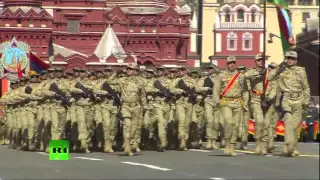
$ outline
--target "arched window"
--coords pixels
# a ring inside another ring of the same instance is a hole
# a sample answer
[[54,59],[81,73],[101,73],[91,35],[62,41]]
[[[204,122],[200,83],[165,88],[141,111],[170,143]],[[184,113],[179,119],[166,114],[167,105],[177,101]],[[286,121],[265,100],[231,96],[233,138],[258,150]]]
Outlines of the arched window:
[[230,51],[236,51],[237,49],[237,34],[233,32],[229,32],[231,33],[228,33],[227,38],[227,50]]
[[244,34],[243,32],[242,39],[242,50],[245,51],[252,51],[253,47],[253,35],[251,33],[247,32],[245,32]]
[[259,20],[255,18],[256,16],[257,11],[254,9],[252,9],[251,12],[251,22],[255,22]]
[[231,22],[231,13],[230,9],[226,9],[225,14],[225,22]]
[[240,9],[237,11],[237,22],[244,22],[244,10]]

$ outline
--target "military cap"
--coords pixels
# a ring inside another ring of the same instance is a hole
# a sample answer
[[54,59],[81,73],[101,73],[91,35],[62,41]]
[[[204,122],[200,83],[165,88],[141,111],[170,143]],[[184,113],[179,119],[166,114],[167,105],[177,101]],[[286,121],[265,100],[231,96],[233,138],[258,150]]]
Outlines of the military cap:
[[78,68],[73,68],[73,71],[76,72],[80,72],[80,69]]
[[37,74],[33,74],[29,76],[31,77],[30,78],[36,77],[37,78],[41,75]]
[[178,67],[177,69],[181,71],[188,70],[186,67],[182,66]]
[[171,68],[167,70],[170,72],[177,72],[179,70],[175,68]]
[[17,81],[14,81],[10,82],[10,85],[13,85],[17,84]]
[[53,68],[49,68],[48,71],[48,73],[51,73],[55,71],[55,69]]
[[236,68],[239,70],[246,70],[246,67],[244,65],[240,65]]
[[255,60],[264,59],[264,57],[263,53],[260,53],[255,56]]
[[199,73],[200,72],[196,69],[190,69],[187,71],[191,74],[195,73]]
[[112,71],[112,68],[110,67],[106,67],[106,69],[105,67],[103,71],[105,72]]
[[236,58],[234,56],[231,56],[227,57],[227,62],[236,62]]
[[159,70],[165,70],[165,67],[161,66],[160,66],[155,69]]
[[203,68],[206,69],[214,69],[215,67],[215,65],[214,64],[211,64],[207,65]]
[[285,53],[285,57],[291,57],[295,59],[299,58],[298,57],[298,56],[297,52],[293,51],[289,51]]
[[40,75],[46,75],[47,73],[48,72],[44,70],[40,72]]
[[63,69],[61,68],[55,68],[55,72],[63,72]]
[[145,69],[145,71],[150,73],[154,73],[154,70],[150,68],[146,68],[148,69]]
[[130,69],[139,70],[139,68],[136,64],[132,63],[130,63],[127,65],[127,69]]
[[79,68],[79,72],[88,72],[87,69],[83,68]]
[[68,75],[73,75],[75,73],[72,71],[66,71],[65,74]]

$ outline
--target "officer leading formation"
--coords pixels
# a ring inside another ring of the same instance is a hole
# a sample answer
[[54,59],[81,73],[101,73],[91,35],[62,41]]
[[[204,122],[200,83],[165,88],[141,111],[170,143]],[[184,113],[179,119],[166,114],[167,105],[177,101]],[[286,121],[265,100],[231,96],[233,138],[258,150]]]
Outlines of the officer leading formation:
[[[177,149],[183,152],[189,148],[201,147],[207,149],[218,149],[217,142],[224,148],[224,154],[230,156],[236,156],[235,147],[240,140],[240,149],[247,149],[248,135],[248,121],[252,116],[256,123],[255,128],[256,154],[265,155],[272,152],[274,148],[274,141],[275,127],[278,118],[283,117],[286,129],[285,134],[285,144],[283,148],[284,155],[292,157],[300,154],[297,148],[298,136],[298,127],[302,119],[302,112],[309,106],[310,92],[305,69],[297,66],[297,53],[291,50],[285,54],[285,61],[278,66],[271,63],[268,68],[264,67],[264,55],[258,54],[255,59],[256,67],[248,70],[243,66],[237,66],[235,57],[227,57],[227,70],[220,70],[214,65],[209,65],[200,71],[196,69],[159,67],[155,69],[148,68],[142,71],[134,64],[130,64],[125,68],[116,71],[109,68],[89,72],[85,69],[76,69],[63,73],[62,69],[52,68],[39,74],[31,74],[30,78],[26,77],[19,81],[11,83],[11,90],[1,98],[0,103],[5,105],[5,117],[2,121],[4,142],[9,148],[34,151],[35,150],[49,152],[48,141],[53,140],[66,139],[70,142],[72,150],[89,153],[93,149],[109,153],[123,149],[126,154],[130,156],[142,149],[155,149],[163,153],[166,149]],[[202,136],[208,142],[203,147]]]

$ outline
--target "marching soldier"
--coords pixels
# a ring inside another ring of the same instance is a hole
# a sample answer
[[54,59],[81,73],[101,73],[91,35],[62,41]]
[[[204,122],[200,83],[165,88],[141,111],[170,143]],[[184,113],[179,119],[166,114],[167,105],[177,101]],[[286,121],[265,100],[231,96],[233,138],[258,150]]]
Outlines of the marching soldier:
[[[274,143],[276,124],[280,117],[276,116],[281,112],[277,112],[278,110],[276,107],[280,97],[278,97],[279,92],[278,89],[277,84],[278,84],[276,79],[274,80],[269,82],[269,86],[266,91],[266,98],[270,104],[270,106],[265,116],[265,121],[269,124],[268,129],[268,136],[269,141],[267,146],[267,150],[270,154],[274,148]],[[274,63],[272,63],[268,65],[268,73],[270,73],[270,71],[274,71],[277,67],[278,66]]]
[[127,77],[120,78],[118,79],[110,80],[110,84],[118,85],[121,90],[121,96],[123,101],[121,109],[121,113],[123,118],[123,132],[124,146],[124,150],[129,156],[133,156],[132,150],[136,152],[140,151],[139,147],[140,141],[139,143],[139,138],[141,138],[141,131],[140,125],[142,125],[142,121],[141,114],[142,108],[146,109],[146,100],[144,88],[144,85],[140,78],[137,77],[139,68],[134,64],[129,64],[127,67]]
[[227,65],[228,69],[220,73],[216,78],[214,84],[214,88],[213,92],[215,107],[221,106],[221,110],[224,121],[226,147],[224,151],[225,155],[236,156],[234,149],[237,142],[238,132],[238,128],[239,122],[241,118],[243,107],[242,100],[244,89],[244,85],[245,81],[244,77],[241,73],[236,70],[236,61],[235,57],[227,57]]
[[214,79],[218,72],[218,69],[214,66],[216,65],[211,65],[205,68],[208,74],[199,80],[196,90],[198,91],[202,91],[204,94],[204,107],[205,111],[204,111],[206,123],[206,132],[207,144],[205,148],[208,149],[218,149],[217,145],[216,147],[216,142],[218,138],[220,118],[220,112],[218,109],[214,108],[215,104],[213,104],[213,93]]
[[263,155],[267,154],[268,131],[268,123],[265,122],[265,118],[264,117],[269,108],[265,94],[266,89],[267,89],[269,84],[268,79],[268,77],[266,77],[266,74],[262,74],[261,72],[265,71],[265,60],[263,54],[258,54],[255,58],[255,62],[257,67],[249,70],[245,73],[245,78],[250,79],[250,83],[252,88],[250,96],[251,98],[251,105],[253,113],[253,116],[255,120],[255,136],[256,144],[255,153]]
[[288,51],[285,55],[286,61],[280,65],[278,69],[269,75],[269,80],[274,80],[278,75],[278,87],[283,97],[281,103],[284,110],[284,120],[286,129],[285,134],[285,140],[284,153],[289,156],[295,156],[299,155],[299,151],[297,149],[297,144],[298,140],[297,135],[298,127],[301,122],[303,109],[308,107],[310,99],[310,90],[307,78],[305,69],[296,65],[298,56],[296,51]]
[[179,73],[180,77],[175,80],[174,81],[170,86],[170,91],[175,94],[176,98],[176,112],[175,114],[177,119],[178,125],[178,134],[180,142],[179,150],[184,151],[188,150],[187,149],[187,144],[186,144],[189,137],[189,125],[192,119],[193,107],[194,104],[196,104],[195,88],[195,84],[196,84],[195,80],[190,77],[186,68],[182,67],[181,66]]
[[[245,102],[246,105],[244,109],[243,108],[243,113],[239,126],[239,136],[241,143],[240,149],[245,150],[247,150],[248,138],[248,122],[251,117],[251,106],[249,105],[250,101],[250,95],[251,87],[250,80],[246,79],[246,81],[244,85],[246,90],[244,93],[245,99],[249,101]],[[243,75],[247,71],[245,66],[242,65],[237,68]]]

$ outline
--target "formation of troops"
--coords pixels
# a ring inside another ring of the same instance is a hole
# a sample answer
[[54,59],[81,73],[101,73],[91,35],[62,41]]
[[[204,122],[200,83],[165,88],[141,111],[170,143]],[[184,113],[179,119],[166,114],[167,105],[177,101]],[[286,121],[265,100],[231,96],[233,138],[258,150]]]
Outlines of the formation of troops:
[[[51,140],[68,139],[71,145],[71,149],[76,151],[80,150],[88,153],[93,149],[100,149],[104,152],[109,153],[123,149],[126,154],[130,156],[142,149],[155,149],[161,152],[171,148],[184,151],[195,146],[207,149],[218,149],[217,141],[223,147],[225,155],[236,156],[235,147],[240,140],[240,149],[247,149],[248,135],[248,120],[252,117],[255,121],[255,138],[256,144],[255,153],[265,155],[274,149],[274,138],[276,122],[283,116],[285,124],[285,145],[282,152],[288,156],[300,155],[297,149],[298,135],[297,131],[302,118],[303,109],[309,106],[310,92],[305,69],[297,66],[297,53],[291,50],[285,54],[285,61],[279,65],[271,64],[266,68],[263,54],[258,54],[255,59],[256,68],[247,69],[246,67],[237,65],[235,57],[227,57],[227,69],[223,70],[219,69],[214,65],[209,65],[201,69],[173,68],[158,67],[154,69],[148,68],[141,70],[136,64],[130,64],[124,68],[115,70],[111,68],[89,71],[76,68],[71,71],[64,71],[58,68],[51,68],[39,74],[33,74],[18,81],[11,83],[11,90],[0,99],[0,103],[5,105],[5,118],[0,120],[4,128],[4,144],[8,144],[8,148],[34,151],[35,150],[49,152],[48,142]],[[201,145],[206,138],[206,145]]]

